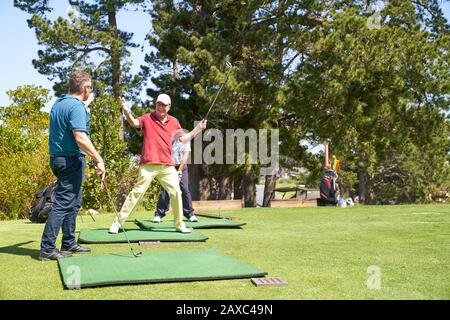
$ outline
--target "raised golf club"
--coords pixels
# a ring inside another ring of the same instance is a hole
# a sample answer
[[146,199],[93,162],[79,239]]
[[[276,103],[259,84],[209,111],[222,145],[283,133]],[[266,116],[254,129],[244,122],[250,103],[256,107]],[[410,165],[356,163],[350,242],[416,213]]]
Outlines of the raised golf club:
[[214,105],[224,85],[227,81],[228,79],[233,66],[232,65],[231,63],[227,61],[226,63],[226,67],[228,70],[224,81],[218,91],[207,113],[205,117],[204,116],[204,120],[207,120],[208,117],[210,112]]
[[[115,214],[118,220],[120,221],[116,208],[113,202],[111,197],[110,192],[105,179],[103,177],[101,181],[101,182],[104,189],[108,196],[109,201],[113,208]],[[139,252],[135,253],[129,240],[125,230],[122,224],[121,223],[121,227],[127,241],[130,249],[134,257],[140,257],[142,256],[142,252]]]

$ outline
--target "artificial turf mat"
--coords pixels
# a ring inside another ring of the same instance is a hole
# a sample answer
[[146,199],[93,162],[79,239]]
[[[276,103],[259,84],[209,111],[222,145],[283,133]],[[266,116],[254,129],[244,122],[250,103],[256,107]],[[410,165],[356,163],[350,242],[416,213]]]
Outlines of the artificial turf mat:
[[[160,229],[156,228],[151,230],[133,229],[126,229],[126,234],[130,242],[149,241],[174,242],[191,242],[204,241],[208,239],[208,237],[199,232],[185,233],[176,232],[175,228],[173,227]],[[82,243],[120,243],[127,242],[125,235],[121,230],[118,234],[112,234],[108,233],[108,229],[93,229],[91,230],[81,230],[79,236],[78,241]]]
[[[238,221],[234,221],[226,219],[200,219],[196,222],[185,221],[186,226],[193,229],[221,228],[235,228],[240,227],[246,224],[246,223]],[[154,223],[151,221],[145,220],[135,219],[135,223],[142,229],[155,229],[168,228],[173,227],[173,221],[165,221],[158,223]]]
[[75,289],[89,287],[110,285],[150,283],[230,279],[264,277],[267,273],[258,269],[253,266],[224,255],[213,249],[199,250],[192,250],[156,252],[144,252],[142,256],[136,258],[130,253],[122,253],[93,255],[82,255],[59,259],[58,263],[64,286],[69,289]]

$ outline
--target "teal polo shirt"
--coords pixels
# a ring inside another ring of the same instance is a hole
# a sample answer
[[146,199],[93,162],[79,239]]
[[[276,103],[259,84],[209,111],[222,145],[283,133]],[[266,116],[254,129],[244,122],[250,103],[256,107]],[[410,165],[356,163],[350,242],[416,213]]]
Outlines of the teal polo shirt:
[[85,153],[77,146],[72,130],[81,131],[85,131],[89,138],[90,132],[90,119],[88,111],[81,100],[69,94],[67,94],[57,99],[50,112],[49,146],[49,151],[50,155],[80,155]]

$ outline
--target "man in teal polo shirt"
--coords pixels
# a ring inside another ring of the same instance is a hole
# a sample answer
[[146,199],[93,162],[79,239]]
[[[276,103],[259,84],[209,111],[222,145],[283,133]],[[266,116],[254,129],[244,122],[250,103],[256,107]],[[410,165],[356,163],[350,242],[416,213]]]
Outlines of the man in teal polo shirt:
[[[69,93],[59,98],[52,107],[50,114],[49,147],[51,170],[57,178],[57,183],[55,191],[55,200],[45,226],[41,242],[40,260],[54,260],[69,256],[73,253],[90,253],[90,248],[81,247],[76,241],[75,237],[76,217],[82,205],[82,193],[81,188],[85,165],[85,154],[89,155],[97,164],[96,168],[97,174],[105,174],[105,168],[102,157],[98,153],[90,140],[90,126],[89,113],[87,108],[94,98],[92,90],[92,80],[89,74],[81,71],[74,71],[69,81]],[[55,244],[60,228],[63,232],[61,251],[57,249]]]

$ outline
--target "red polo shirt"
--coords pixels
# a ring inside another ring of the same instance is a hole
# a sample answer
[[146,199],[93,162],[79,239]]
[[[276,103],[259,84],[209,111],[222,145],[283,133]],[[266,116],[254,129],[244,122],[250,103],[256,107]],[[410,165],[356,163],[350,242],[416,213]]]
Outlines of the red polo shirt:
[[141,164],[161,164],[174,165],[174,161],[172,155],[172,142],[174,136],[181,127],[177,119],[169,115],[166,122],[162,123],[156,116],[154,112],[148,113],[138,118],[141,128],[143,129],[144,135],[142,151],[140,161]]

